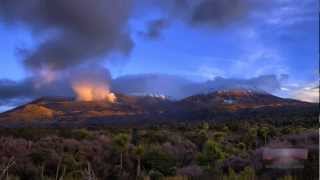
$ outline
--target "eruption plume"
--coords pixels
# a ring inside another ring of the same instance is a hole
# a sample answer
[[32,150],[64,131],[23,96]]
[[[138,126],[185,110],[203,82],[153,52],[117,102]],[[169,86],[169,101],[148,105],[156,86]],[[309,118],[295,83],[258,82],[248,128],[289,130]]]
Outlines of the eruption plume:
[[78,69],[71,72],[69,76],[71,76],[70,81],[71,79],[71,85],[74,92],[76,96],[77,100],[82,101],[103,101],[103,100],[107,101],[112,102],[112,103],[116,101],[116,97],[114,93],[111,92],[109,87],[110,81],[110,76],[109,72],[105,69],[100,67],[90,66],[87,68],[78,68]]
[[116,97],[114,93],[110,92],[108,88],[107,88],[102,84],[97,84],[90,82],[75,82],[72,86],[73,89],[77,96],[77,100],[82,101],[100,101],[105,100],[112,103],[116,101]]
[[[128,28],[128,20],[130,16],[132,4],[132,0],[31,0],[0,0],[0,21],[10,26],[22,26],[33,32],[35,43],[34,48],[30,49],[20,48],[19,51],[22,56],[25,67],[33,73],[33,84],[37,91],[53,84],[62,84],[57,82],[70,77],[61,77],[71,72],[75,71],[79,72],[79,68],[91,64],[97,64],[102,61],[108,55],[118,52],[126,55],[130,53],[133,45]],[[107,80],[98,76],[96,72],[100,75],[100,69],[97,66],[91,67],[90,72],[85,70],[86,76],[75,77],[74,73],[70,73],[72,79],[69,83],[69,88],[73,89],[76,95],[78,100],[88,101],[105,99],[111,102],[115,101],[115,95],[110,92]],[[67,92],[63,92],[62,96]]]

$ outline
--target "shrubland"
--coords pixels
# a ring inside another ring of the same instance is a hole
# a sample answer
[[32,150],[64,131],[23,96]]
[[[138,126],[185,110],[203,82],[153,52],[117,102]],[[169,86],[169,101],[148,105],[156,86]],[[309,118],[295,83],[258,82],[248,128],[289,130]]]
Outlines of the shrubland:
[[[67,128],[55,129],[32,128],[18,129],[0,129],[0,179],[15,179],[26,180],[43,179],[49,180],[102,179],[220,179],[242,179],[246,180],[279,178],[286,179],[294,178],[317,179],[319,166],[318,128],[316,123],[308,122],[303,120],[292,123],[275,124],[269,121],[247,121],[243,120],[220,123],[206,122],[187,124],[189,123],[170,125],[156,125],[145,127],[108,127],[71,129]],[[305,168],[289,171],[275,171],[264,167],[261,157],[261,149],[272,145],[276,144],[280,147],[288,147],[307,148],[309,152],[308,159],[303,164]]]

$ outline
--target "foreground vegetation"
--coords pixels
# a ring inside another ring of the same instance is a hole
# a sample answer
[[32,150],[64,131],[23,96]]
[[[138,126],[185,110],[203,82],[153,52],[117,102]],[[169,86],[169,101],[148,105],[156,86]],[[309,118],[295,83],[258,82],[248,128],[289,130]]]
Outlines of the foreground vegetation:
[[[170,125],[160,125],[149,127],[123,128],[75,129],[1,129],[0,134],[0,179],[8,179],[33,180],[37,179],[46,180],[105,179],[174,179],[237,179],[241,180],[266,179],[276,178],[281,179],[318,179],[319,158],[317,122],[297,121],[293,123],[277,125],[267,122],[259,122],[238,121],[226,123],[209,123]],[[274,145],[278,147],[297,147],[309,149],[308,161],[303,162],[305,168],[293,170],[279,170],[269,169],[265,167],[261,158],[261,148]]]

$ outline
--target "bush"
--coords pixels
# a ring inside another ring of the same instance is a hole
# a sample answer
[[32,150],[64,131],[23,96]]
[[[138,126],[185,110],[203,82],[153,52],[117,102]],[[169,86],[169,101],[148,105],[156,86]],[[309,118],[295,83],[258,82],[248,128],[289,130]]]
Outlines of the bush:
[[93,139],[94,136],[91,134],[91,132],[86,129],[77,129],[79,130],[74,130],[72,133],[72,137],[78,140],[83,140],[90,139],[88,140]]
[[222,149],[220,145],[214,141],[210,140],[209,140],[205,143],[203,151],[199,156],[198,159],[199,164],[203,166],[215,166],[215,163],[218,161],[224,160],[225,158],[225,154]]
[[170,156],[170,155],[159,150],[152,150],[144,154],[143,160],[144,164],[144,165],[147,170],[155,170],[160,172],[164,175],[167,176],[176,174],[175,173],[175,167],[176,163],[173,157]]

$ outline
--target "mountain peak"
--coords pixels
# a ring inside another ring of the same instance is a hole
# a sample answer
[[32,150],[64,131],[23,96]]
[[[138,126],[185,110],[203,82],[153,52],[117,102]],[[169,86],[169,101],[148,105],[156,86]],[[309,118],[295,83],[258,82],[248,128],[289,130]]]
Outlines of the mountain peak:
[[276,107],[297,104],[301,104],[302,102],[295,101],[288,99],[284,99],[262,91],[258,91],[249,89],[225,89],[227,90],[214,91],[210,93],[195,95],[187,98],[182,101],[184,105],[188,105],[191,107],[204,107],[208,109],[223,108],[229,110],[249,109],[253,109],[266,107]]

